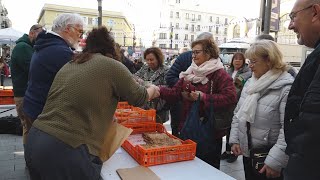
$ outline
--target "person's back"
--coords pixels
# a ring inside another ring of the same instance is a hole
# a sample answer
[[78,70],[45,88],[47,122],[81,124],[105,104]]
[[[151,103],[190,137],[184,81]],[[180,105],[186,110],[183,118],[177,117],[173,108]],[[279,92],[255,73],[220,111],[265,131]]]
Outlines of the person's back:
[[123,57],[122,63],[125,65],[132,74],[136,73],[137,71],[135,67],[133,62],[126,57]]
[[[43,111],[34,122],[29,133],[25,156],[31,179],[79,179],[94,180],[101,179],[101,169],[104,161],[110,158],[109,150],[113,143],[108,140],[114,139],[114,133],[117,133],[117,129],[124,130],[113,121],[113,116],[120,98],[127,100],[130,105],[139,106],[147,102],[148,98],[152,98],[159,95],[159,88],[153,85],[146,89],[135,82],[131,74],[123,64],[119,60],[118,51],[115,47],[115,43],[111,33],[105,26],[94,28],[88,35],[86,42],[87,44],[83,51],[75,56],[72,61],[63,66],[56,76],[53,82],[45,105]],[[115,140],[114,144],[121,143]]]
[[29,34],[25,34],[16,41],[16,45],[13,50],[12,52],[11,61],[11,66],[10,66],[12,82],[13,87],[14,97],[23,97],[27,88],[28,77],[30,62],[34,51],[33,48],[35,41],[39,33],[43,32],[42,26],[38,24],[34,24],[31,28],[30,27]]
[[31,61],[29,75],[29,81],[28,88],[25,94],[24,103],[24,112],[30,117],[35,120],[42,111],[44,105],[51,85],[56,74],[64,64],[71,60],[73,53],[71,49],[65,41],[60,37],[48,32],[44,32],[38,35],[38,39],[34,47],[35,51]]
[[179,75],[182,71],[186,71],[191,64],[192,62],[192,52],[190,51],[188,51],[183,53],[178,56],[173,64],[170,68],[168,72],[166,77],[166,81],[169,86],[169,87],[173,87],[178,81],[179,79]]
[[39,34],[36,43],[34,47],[35,51],[32,58],[30,65],[28,86],[25,95],[23,106],[23,110],[28,121],[33,122],[42,111],[44,105],[50,88],[54,78],[56,74],[62,66],[72,59],[73,53],[71,48],[75,48],[78,44],[79,40],[83,33],[83,27],[84,23],[82,18],[79,14],[75,14],[63,13],[58,16],[53,22],[52,31],[43,32]]
[[27,88],[29,69],[31,59],[34,51],[33,48],[34,43],[39,33],[41,33],[43,30],[41,25],[36,24],[31,27],[29,31],[29,34],[25,34],[20,38],[16,41],[16,45],[12,51],[11,62],[11,75],[14,95],[14,99],[16,106],[17,113],[20,119],[23,126],[23,144],[26,145],[26,138],[28,133],[28,129],[25,124],[25,119],[23,114],[22,105],[24,98],[25,92]]
[[[84,143],[88,145],[90,153],[98,156],[102,143],[101,141],[104,137],[104,133],[114,114],[119,96],[124,97],[126,91],[141,93],[143,87],[136,89],[136,84],[130,84],[135,82],[130,79],[129,73],[125,72],[126,70],[124,66],[114,59],[108,58],[98,53],[92,55],[89,61],[80,64],[73,62],[67,63],[57,74],[49,93],[47,102],[42,113],[34,123],[34,126],[49,134],[53,135],[68,144],[77,147]],[[126,98],[130,104],[137,106],[144,104],[146,99],[144,93],[144,98],[139,99],[139,95]],[[72,126],[68,125],[71,119],[75,121]],[[113,94],[117,92],[117,97]],[[117,77],[116,79],[111,77]]]
[[24,34],[23,36],[16,41],[16,45],[12,52],[11,65],[11,73],[13,88],[14,96],[17,97],[23,97],[25,93],[27,87],[29,68],[30,61],[33,53],[33,45],[29,38],[27,34]]

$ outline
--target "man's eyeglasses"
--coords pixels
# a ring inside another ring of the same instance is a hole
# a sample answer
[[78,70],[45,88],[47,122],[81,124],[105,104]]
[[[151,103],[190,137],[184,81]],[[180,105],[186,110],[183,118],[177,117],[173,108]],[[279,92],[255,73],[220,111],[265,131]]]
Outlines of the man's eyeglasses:
[[80,35],[79,36],[80,39],[84,33],[85,32],[81,29],[79,29],[73,26],[70,27],[74,28]]
[[309,6],[307,6],[307,7],[294,12],[291,12],[289,15],[291,21],[294,21],[294,18],[298,15],[296,14],[302,11],[306,10],[312,7],[314,4],[313,4]]
[[197,55],[203,51],[205,50],[194,50],[193,49],[192,54],[196,56]]

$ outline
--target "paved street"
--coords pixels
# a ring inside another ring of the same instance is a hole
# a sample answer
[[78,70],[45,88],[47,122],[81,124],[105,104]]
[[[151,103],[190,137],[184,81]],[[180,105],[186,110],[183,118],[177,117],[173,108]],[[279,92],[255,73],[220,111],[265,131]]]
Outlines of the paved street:
[[[30,179],[27,172],[25,168],[25,164],[23,151],[22,138],[21,136],[4,134],[0,134],[0,180],[26,180]],[[222,171],[238,180],[245,180],[244,175],[242,161],[242,156],[237,161],[233,163],[229,163],[223,160],[221,162],[221,169]],[[16,116],[15,109],[1,114],[0,113],[0,117],[10,115]],[[164,124],[167,130],[171,133],[170,122]],[[5,85],[11,85],[10,79],[5,81]],[[222,151],[223,153],[225,149],[225,137],[224,139],[224,143]],[[1,113],[1,108],[0,111]]]

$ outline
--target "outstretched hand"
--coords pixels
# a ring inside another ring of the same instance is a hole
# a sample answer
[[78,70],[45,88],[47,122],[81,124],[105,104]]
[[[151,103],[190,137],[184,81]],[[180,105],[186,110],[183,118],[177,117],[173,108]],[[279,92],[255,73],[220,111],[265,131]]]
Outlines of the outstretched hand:
[[149,100],[151,100],[159,97],[160,95],[160,89],[159,87],[154,85],[150,85],[147,89],[147,91],[149,96]]

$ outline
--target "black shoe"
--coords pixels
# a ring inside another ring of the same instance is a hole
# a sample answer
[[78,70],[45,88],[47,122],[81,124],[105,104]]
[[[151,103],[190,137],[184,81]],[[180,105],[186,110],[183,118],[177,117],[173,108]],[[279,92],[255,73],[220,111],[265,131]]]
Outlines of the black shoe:
[[229,156],[227,160],[228,163],[232,163],[236,161],[237,160],[237,156],[236,156],[233,154],[229,154]]
[[222,154],[220,159],[222,160],[229,159],[229,157],[231,154],[231,152],[226,151]]

